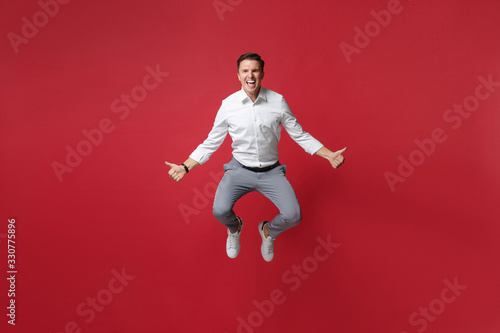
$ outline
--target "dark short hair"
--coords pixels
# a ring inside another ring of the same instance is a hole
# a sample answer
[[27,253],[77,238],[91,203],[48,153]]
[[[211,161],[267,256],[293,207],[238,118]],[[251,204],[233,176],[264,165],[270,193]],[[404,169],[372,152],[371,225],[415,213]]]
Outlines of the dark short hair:
[[244,60],[255,60],[259,62],[261,67],[262,72],[264,72],[264,67],[265,63],[264,60],[262,60],[261,56],[256,53],[252,52],[248,52],[248,53],[243,54],[239,57],[237,61],[237,67],[239,72],[239,67],[241,62]]

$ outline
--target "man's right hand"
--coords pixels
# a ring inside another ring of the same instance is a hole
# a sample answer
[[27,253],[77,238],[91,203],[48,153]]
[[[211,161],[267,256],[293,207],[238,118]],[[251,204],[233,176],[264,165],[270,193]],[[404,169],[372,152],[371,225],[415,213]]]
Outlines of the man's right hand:
[[183,178],[186,173],[184,167],[165,161],[165,164],[171,168],[168,173],[171,179],[172,178],[174,181],[179,182]]

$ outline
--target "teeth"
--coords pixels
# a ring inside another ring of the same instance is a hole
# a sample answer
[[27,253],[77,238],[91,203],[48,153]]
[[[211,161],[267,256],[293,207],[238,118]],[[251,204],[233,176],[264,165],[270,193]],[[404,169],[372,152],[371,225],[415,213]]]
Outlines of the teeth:
[[254,81],[247,81],[247,83],[251,83],[252,84],[256,82]]

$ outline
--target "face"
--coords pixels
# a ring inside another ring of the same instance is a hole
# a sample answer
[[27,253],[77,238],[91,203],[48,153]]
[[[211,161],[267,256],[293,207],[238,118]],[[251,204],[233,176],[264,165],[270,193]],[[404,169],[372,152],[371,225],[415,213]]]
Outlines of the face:
[[261,86],[261,82],[264,76],[264,72],[263,72],[261,67],[259,61],[255,60],[243,60],[240,64],[238,72],[238,78],[242,85],[243,90],[245,91],[248,96],[254,99],[258,96]]

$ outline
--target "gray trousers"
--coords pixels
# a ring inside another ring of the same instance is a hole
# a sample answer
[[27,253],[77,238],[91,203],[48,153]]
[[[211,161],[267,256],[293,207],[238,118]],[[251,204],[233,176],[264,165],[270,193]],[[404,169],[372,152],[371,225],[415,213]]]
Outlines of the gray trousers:
[[230,162],[224,165],[224,169],[225,173],[217,189],[214,201],[213,213],[217,220],[224,225],[233,233],[238,230],[238,223],[233,208],[237,200],[249,193],[255,191],[259,192],[272,201],[275,206],[279,209],[280,213],[272,219],[268,225],[267,229],[271,237],[274,239],[282,232],[299,224],[301,220],[301,212],[298,200],[292,187],[285,175],[286,169],[285,165],[278,166],[269,171],[263,172],[256,172],[245,169],[234,157]]

